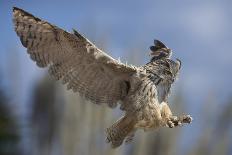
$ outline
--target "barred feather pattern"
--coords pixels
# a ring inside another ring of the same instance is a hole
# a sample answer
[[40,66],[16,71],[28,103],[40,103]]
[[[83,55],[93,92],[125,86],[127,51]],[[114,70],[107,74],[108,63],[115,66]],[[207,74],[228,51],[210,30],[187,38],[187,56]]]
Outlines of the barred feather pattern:
[[110,107],[115,107],[118,101],[122,100],[127,89],[126,86],[125,81],[129,79],[132,74],[137,72],[137,68],[133,66],[128,66],[117,61],[96,47],[89,41],[76,31],[72,34],[65,31],[24,11],[24,10],[17,8],[13,8],[13,21],[15,26],[15,30],[21,41],[24,47],[26,47],[31,59],[34,60],[39,67],[49,67],[49,73],[58,80],[62,79],[63,84],[67,84],[67,89],[71,89],[75,92],[79,92],[83,96],[88,99],[97,104],[106,104]]
[[[107,143],[111,142],[111,145],[114,149],[122,144],[124,139],[131,133],[133,133],[135,122],[135,120],[130,116],[124,116],[121,118],[116,122],[109,128],[106,129],[107,137],[106,136],[106,141]],[[131,138],[133,138],[132,136]]]

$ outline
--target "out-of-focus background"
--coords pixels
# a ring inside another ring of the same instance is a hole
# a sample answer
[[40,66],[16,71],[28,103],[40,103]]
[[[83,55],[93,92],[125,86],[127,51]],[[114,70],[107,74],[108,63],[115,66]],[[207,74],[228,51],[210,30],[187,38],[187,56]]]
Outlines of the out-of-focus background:
[[[152,0],[143,1],[139,0],[122,0],[112,1],[104,0],[98,1],[60,0],[52,1],[42,0],[38,1],[34,0],[13,1],[0,0],[0,26],[1,30],[0,37],[0,155],[84,155],[93,154],[97,155],[122,154],[139,155],[143,154],[152,155],[201,155],[209,154],[213,155],[232,154],[232,72],[231,68],[232,64],[232,1],[226,0],[215,1],[209,0],[203,0],[186,1],[178,0],[174,1]],[[149,59],[149,48],[155,38],[161,40],[174,50],[173,57],[181,59],[183,66],[178,80],[172,90],[170,101],[171,106],[175,114],[190,113],[194,119],[192,124],[172,129],[163,129],[146,133],[142,131],[137,132],[134,142],[128,145],[124,145],[114,151],[105,141],[104,129],[112,124],[122,114],[117,110],[112,110],[103,106],[99,106],[88,103],[76,93],[66,91],[65,87],[48,76],[47,71],[37,67],[29,58],[14,31],[12,21],[12,6],[24,9],[37,16],[69,31],[75,28],[86,37],[115,58],[120,57],[122,61],[137,65],[145,64]]]

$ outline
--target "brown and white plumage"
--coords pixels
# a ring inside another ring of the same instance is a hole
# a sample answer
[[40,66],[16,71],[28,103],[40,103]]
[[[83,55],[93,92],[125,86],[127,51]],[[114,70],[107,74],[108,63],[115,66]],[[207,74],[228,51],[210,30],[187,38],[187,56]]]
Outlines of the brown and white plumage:
[[113,147],[117,147],[121,145],[124,139],[129,142],[132,138],[136,129],[141,128],[145,130],[165,126],[173,127],[185,122],[191,122],[191,117],[187,116],[180,118],[173,117],[167,103],[167,98],[170,91],[171,85],[173,83],[180,68],[180,61],[175,62],[169,59],[171,55],[171,50],[166,47],[162,42],[155,40],[154,44],[151,48],[153,59],[147,64],[140,67],[129,66],[119,62],[108,55],[99,49],[87,39],[76,31],[72,34],[63,30],[58,27],[40,19],[28,13],[21,9],[13,7],[13,20],[16,32],[31,58],[40,67],[49,67],[49,73],[58,80],[62,80],[63,84],[67,84],[67,88],[79,93],[87,99],[96,104],[105,104],[112,108],[117,106],[117,103],[120,103],[120,108],[125,111],[125,115],[109,128],[107,130],[107,141],[111,143]]

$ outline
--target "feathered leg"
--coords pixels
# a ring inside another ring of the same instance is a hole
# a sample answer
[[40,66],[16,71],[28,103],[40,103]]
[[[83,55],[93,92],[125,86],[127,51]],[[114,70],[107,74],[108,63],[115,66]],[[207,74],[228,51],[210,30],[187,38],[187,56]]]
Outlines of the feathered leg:
[[177,127],[175,126],[180,126],[184,123],[188,123],[188,124],[192,122],[193,119],[192,118],[190,115],[183,115],[176,117],[178,116],[173,116],[171,111],[167,103],[163,102],[161,105],[161,115],[165,126],[168,126],[170,128]]
[[110,127],[106,129],[106,135],[107,133],[106,142],[109,143],[111,142],[111,146],[114,148],[118,147],[123,143],[124,139],[128,136],[130,136],[130,133],[132,133],[134,129],[135,122],[133,118],[126,115],[125,115],[116,122]]

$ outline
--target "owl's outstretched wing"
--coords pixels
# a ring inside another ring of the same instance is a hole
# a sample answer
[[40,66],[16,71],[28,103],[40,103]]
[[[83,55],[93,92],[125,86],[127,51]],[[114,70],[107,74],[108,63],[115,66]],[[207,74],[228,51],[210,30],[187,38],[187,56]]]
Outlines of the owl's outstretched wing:
[[72,34],[65,31],[54,25],[35,17],[21,9],[14,7],[13,10],[13,21],[15,26],[15,30],[20,39],[23,46],[27,48],[27,51],[30,55],[31,59],[33,59],[39,67],[49,67],[49,73],[58,80],[61,79],[65,85],[67,83],[67,89],[71,89],[75,92],[77,91],[82,95],[94,103],[99,104],[106,104],[114,108],[119,100],[123,99],[128,91],[128,84],[127,80],[129,79],[130,75],[137,72],[137,67],[128,66],[117,61],[99,49],[87,39],[76,31]]

